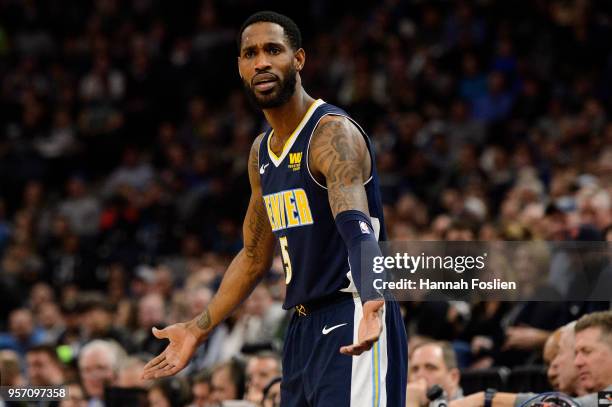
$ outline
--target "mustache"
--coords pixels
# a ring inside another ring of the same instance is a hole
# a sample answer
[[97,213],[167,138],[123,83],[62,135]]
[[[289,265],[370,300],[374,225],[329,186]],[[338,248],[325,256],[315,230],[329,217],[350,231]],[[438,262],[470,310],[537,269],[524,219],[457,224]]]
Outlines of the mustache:
[[250,82],[251,82],[251,86],[253,86],[258,83],[259,80],[263,77],[265,77],[264,81],[265,80],[273,80],[280,81],[280,78],[275,74],[271,72],[267,71],[262,71],[264,72],[259,72],[253,76],[253,77]]

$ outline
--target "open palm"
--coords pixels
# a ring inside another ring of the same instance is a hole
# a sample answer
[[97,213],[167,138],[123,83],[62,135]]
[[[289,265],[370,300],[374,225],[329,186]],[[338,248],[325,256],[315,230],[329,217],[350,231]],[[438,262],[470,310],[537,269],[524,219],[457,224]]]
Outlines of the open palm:
[[154,336],[160,339],[168,339],[170,342],[164,351],[145,365],[143,375],[143,379],[152,379],[174,375],[185,367],[195,352],[200,342],[187,323],[177,323],[160,330],[153,328],[153,332]]
[[341,347],[340,352],[346,355],[351,355],[356,356],[372,348],[372,347],[378,340],[382,331],[382,314],[384,303],[382,300],[378,301],[368,301],[363,306],[363,315],[360,322],[358,330],[358,339],[357,343]]

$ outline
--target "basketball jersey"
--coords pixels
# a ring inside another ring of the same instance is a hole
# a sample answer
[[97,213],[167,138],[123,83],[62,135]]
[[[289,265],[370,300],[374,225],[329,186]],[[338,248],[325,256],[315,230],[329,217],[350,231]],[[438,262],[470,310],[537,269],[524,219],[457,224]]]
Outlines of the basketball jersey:
[[329,115],[346,117],[358,128],[364,138],[371,157],[371,176],[365,183],[369,211],[373,227],[379,240],[386,240],[381,199],[372,146],[364,130],[341,109],[319,99],[312,104],[298,126],[287,140],[280,156],[276,156],[269,147],[273,129],[266,130],[259,149],[259,169],[264,203],[273,233],[278,238],[285,274],[286,296],[283,308],[288,309],[300,304],[306,304],[333,295],[339,291],[356,292],[349,266],[347,248],[337,229],[328,198],[327,188],[314,178],[309,169],[309,145],[316,126],[323,117]]

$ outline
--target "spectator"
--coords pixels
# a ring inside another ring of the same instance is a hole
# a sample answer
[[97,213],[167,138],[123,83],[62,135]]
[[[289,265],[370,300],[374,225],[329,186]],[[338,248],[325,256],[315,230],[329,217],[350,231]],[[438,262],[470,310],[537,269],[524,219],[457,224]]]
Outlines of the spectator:
[[27,383],[22,374],[21,361],[19,356],[14,350],[0,350],[0,370],[3,374],[0,378],[0,385],[5,386],[16,387],[25,386]]
[[258,285],[244,304],[243,310],[223,346],[222,359],[227,360],[233,355],[250,347],[257,348],[265,347],[270,348],[276,332],[284,316],[284,313],[279,303],[274,302],[268,288],[262,285]]
[[281,360],[278,354],[270,352],[261,352],[250,357],[247,362],[246,369],[246,390],[245,399],[254,403],[261,403],[263,399],[263,393],[266,386],[272,379],[281,375]]
[[[612,344],[609,339],[612,332],[612,311],[601,311],[585,315],[574,324],[570,324],[562,329],[573,329],[575,333],[575,357],[573,361],[574,367],[577,374],[573,383],[567,383],[562,380],[558,381],[559,386],[567,386],[570,390],[572,385],[575,392],[581,396],[574,399],[578,406],[595,406],[598,402],[598,391],[612,391],[612,374],[610,368],[612,361]],[[493,396],[492,407],[521,407],[529,400],[535,401],[536,394],[523,394],[498,393]],[[450,407],[470,407],[476,405],[484,405],[484,393],[480,392],[450,403]],[[571,360],[562,355],[562,362]],[[566,378],[571,380],[571,370]]]
[[84,302],[83,307],[84,313],[81,323],[83,327],[86,338],[91,339],[108,339],[116,341],[125,349],[129,351],[133,350],[133,344],[127,333],[123,330],[113,326],[113,320],[115,308],[113,305],[107,302],[100,295],[93,295],[83,299]]
[[38,310],[36,317],[39,326],[44,332],[44,338],[43,342],[48,343],[57,343],[57,340],[65,329],[63,318],[59,305],[52,301],[48,301],[41,304]]
[[595,392],[605,390],[612,390],[612,311],[603,311],[586,315],[577,321],[575,328],[575,355],[574,363],[578,372],[579,385],[587,392]]
[[426,342],[413,350],[409,362],[409,376],[407,388],[407,406],[426,406],[430,403],[427,397],[427,390],[434,385],[438,385],[444,390],[446,400],[452,400],[460,398],[464,395],[459,385],[460,377],[460,373],[457,367],[457,363],[456,356],[451,344],[447,342]]
[[79,354],[78,363],[81,378],[88,397],[88,407],[104,406],[104,392],[106,387],[114,385],[117,381],[121,360],[125,359],[125,351],[117,343],[103,340],[95,340],[85,345]]
[[192,393],[192,404],[189,405],[189,407],[206,407],[210,405],[211,391],[211,378],[208,372],[205,371],[198,374],[193,378],[191,387]]
[[559,373],[558,366],[552,364],[553,360],[557,357],[560,351],[560,339],[562,332],[562,328],[558,328],[551,334],[549,336],[545,343],[543,351],[543,360],[547,368],[547,375],[549,382],[555,389],[557,386],[556,380]]
[[9,315],[9,333],[0,334],[0,349],[10,349],[15,351],[23,358],[30,347],[40,344],[44,338],[44,332],[34,326],[34,322],[32,312],[28,309],[23,308],[12,311]]
[[[223,360],[221,351],[227,338],[228,332],[227,324],[223,323],[216,327],[216,328],[206,342],[199,347],[187,368],[188,375],[205,369],[210,369]],[[187,310],[189,317],[194,318],[202,312],[200,311],[207,307],[212,297],[213,293],[208,286],[201,284],[193,288],[188,289],[187,294]]]
[[165,327],[166,310],[165,299],[159,294],[154,293],[146,295],[139,300],[138,305],[138,328],[133,336],[135,344],[135,348],[140,352],[144,352],[155,355],[160,353],[165,346],[154,337],[151,331],[153,327],[161,328]]
[[42,344],[31,348],[27,351],[26,358],[26,363],[30,386],[57,386],[63,383],[64,379],[64,374],[62,369],[62,365],[58,357],[57,352],[54,346]]
[[67,388],[68,393],[68,397],[60,401],[59,407],[87,407],[88,405],[86,396],[85,391],[82,385],[77,381],[66,382],[65,385]]
[[148,401],[150,407],[181,407],[186,405],[186,403],[189,399],[189,392],[187,384],[180,378],[173,378],[175,377],[156,381],[148,390]]
[[66,183],[67,198],[58,205],[58,213],[66,219],[71,230],[80,236],[93,237],[97,234],[100,222],[101,206],[99,200],[88,192],[87,185],[83,176],[73,175]]
[[210,398],[212,403],[221,403],[228,400],[239,400],[243,398],[245,391],[245,382],[246,378],[243,364],[235,358],[230,361],[222,364],[213,369],[211,380],[212,389]]
[[269,382],[263,389],[263,398],[262,407],[280,407],[281,395],[281,390],[280,386],[281,382],[281,377],[276,377]]
[[581,396],[587,393],[579,379],[577,369],[574,363],[575,357],[575,321],[560,328],[559,343],[559,349],[557,354],[551,361],[549,365],[548,374],[549,380],[554,389],[573,396]]
[[139,388],[143,389],[147,387],[147,383],[142,378],[142,372],[146,363],[142,357],[131,356],[122,361],[119,370],[116,383],[116,387],[127,388]]

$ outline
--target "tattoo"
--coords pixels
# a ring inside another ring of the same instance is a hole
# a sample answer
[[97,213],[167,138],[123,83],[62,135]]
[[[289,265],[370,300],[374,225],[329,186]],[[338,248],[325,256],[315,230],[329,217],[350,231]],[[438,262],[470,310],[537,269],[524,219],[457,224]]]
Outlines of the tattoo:
[[199,329],[206,331],[210,328],[212,322],[209,310],[206,308],[200,315],[197,321],[197,325]]
[[245,270],[249,273],[256,273],[259,268],[270,259],[268,255],[269,247],[274,241],[266,210],[264,206],[260,185],[259,162],[258,158],[260,143],[263,138],[263,134],[256,138],[251,149],[249,159],[249,177],[252,190],[252,194],[243,229],[244,237],[244,253],[250,261],[252,268]]
[[245,242],[245,250],[246,256],[252,260],[254,264],[261,264],[263,261],[260,251],[260,243],[262,240],[266,231],[266,226],[269,227],[267,215],[261,202],[256,202],[253,206],[254,214],[250,214],[248,218],[248,224],[247,226],[250,232],[250,237],[249,242]]
[[328,191],[330,206],[334,216],[343,211],[353,209],[368,213],[367,197],[362,183],[369,177],[370,165],[369,155],[363,137],[355,127],[345,119],[333,119],[320,124],[315,131],[312,142],[310,159],[314,168],[324,176]]

